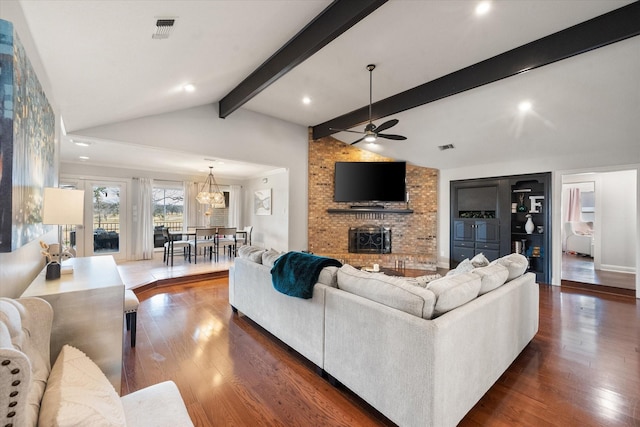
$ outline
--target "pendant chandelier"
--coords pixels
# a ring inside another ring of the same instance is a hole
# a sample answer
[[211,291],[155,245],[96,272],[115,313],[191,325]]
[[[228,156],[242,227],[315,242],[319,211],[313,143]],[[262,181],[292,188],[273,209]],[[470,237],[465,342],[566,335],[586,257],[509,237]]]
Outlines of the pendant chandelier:
[[[197,194],[196,199],[200,204],[207,204],[213,207],[225,206],[225,201],[224,194],[220,190],[215,180],[214,176],[212,172],[213,168],[214,167],[210,166],[210,172],[199,193]],[[204,190],[208,188],[208,192]]]

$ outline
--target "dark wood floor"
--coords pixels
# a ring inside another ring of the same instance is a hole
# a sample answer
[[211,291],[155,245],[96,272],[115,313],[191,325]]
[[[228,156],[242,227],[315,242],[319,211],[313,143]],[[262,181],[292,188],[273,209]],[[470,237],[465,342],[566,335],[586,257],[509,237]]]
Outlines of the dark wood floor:
[[561,285],[564,287],[575,288],[635,297],[636,279],[636,274],[615,272],[602,270],[595,270],[593,258],[580,255],[563,253],[562,256]]
[[[313,366],[245,317],[232,314],[228,302],[227,278],[146,290],[139,295],[137,346],[131,349],[125,336],[125,346],[122,395],[169,378],[176,382],[196,426],[380,426],[393,424],[343,388],[335,388],[314,372]],[[580,292],[540,285],[540,331],[506,372],[467,415],[459,425],[467,426],[640,426],[640,306],[637,299]]]

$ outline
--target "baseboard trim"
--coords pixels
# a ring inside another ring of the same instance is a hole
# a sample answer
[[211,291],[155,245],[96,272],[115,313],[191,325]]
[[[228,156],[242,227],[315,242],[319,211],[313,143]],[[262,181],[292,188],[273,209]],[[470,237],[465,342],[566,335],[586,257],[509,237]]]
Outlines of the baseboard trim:
[[580,282],[576,282],[568,280],[561,280],[561,287],[564,288],[575,290],[585,291],[591,293],[600,293],[619,296],[636,298],[636,291],[632,289],[627,289],[608,286],[596,284],[589,284]]
[[636,273],[636,268],[632,267],[621,266],[613,265],[601,264],[601,270],[605,271],[621,273],[634,274]]

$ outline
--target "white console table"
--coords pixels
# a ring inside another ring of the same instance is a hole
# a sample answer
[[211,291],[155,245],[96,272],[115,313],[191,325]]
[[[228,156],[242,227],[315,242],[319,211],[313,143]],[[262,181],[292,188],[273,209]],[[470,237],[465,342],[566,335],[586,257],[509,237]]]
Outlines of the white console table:
[[55,280],[45,280],[45,267],[20,297],[39,297],[45,299],[52,305],[54,313],[51,337],[51,360],[52,366],[64,343],[72,345],[85,353],[100,367],[119,394],[121,389],[121,374],[122,364],[124,293],[125,289],[113,256],[96,256],[92,257],[74,258],[65,261],[63,265],[73,265],[74,271],[70,274],[62,274],[60,278]]

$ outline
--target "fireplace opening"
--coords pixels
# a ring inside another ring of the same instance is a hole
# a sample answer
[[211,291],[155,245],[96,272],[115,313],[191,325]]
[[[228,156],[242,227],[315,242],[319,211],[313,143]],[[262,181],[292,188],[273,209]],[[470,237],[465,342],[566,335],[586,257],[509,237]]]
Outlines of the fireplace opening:
[[360,227],[351,227],[349,230],[349,253],[375,253],[386,254],[391,253],[391,228],[379,226],[364,226]]

